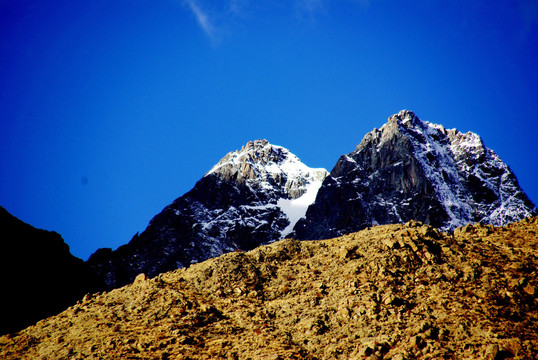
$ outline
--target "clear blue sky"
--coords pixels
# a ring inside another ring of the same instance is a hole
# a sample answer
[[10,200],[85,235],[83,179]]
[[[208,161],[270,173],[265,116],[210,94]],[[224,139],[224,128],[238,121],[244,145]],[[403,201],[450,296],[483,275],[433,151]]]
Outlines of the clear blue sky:
[[60,232],[74,254],[85,259],[99,247],[118,247],[147,226],[149,220],[173,200],[188,191],[223,155],[258,137],[288,148],[309,166],[331,169],[341,154],[351,152],[367,132],[384,124],[388,116],[402,109],[413,109],[421,119],[464,131],[475,131],[514,170],[522,186],[534,202],[538,202],[538,0],[479,1],[325,0],[270,1],[266,0],[129,0],[53,1],[1,0],[0,5],[0,204],[14,215],[37,227]]

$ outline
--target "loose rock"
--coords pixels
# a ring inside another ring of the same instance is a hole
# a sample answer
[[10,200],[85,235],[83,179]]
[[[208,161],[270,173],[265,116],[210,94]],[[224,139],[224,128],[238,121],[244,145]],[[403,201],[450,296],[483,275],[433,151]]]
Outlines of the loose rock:
[[88,295],[76,305],[18,333],[0,337],[0,359],[65,358],[102,358],[179,359],[196,358],[309,359],[368,358],[401,360],[418,358],[495,359],[538,359],[538,305],[536,294],[538,260],[538,223],[534,218],[504,228],[488,228],[488,234],[477,240],[473,237],[481,228],[470,226],[454,234],[434,233],[433,229],[416,222],[401,225],[377,226],[365,231],[323,241],[281,241],[243,253],[231,253],[150,279],[141,273],[133,284],[105,293]]

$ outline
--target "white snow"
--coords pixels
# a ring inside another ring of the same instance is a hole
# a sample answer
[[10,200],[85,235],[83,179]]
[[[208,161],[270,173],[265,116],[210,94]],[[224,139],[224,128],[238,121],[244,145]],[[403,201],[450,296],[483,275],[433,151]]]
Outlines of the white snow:
[[239,206],[243,209],[250,210],[265,210],[270,209],[275,207],[275,205],[273,204],[266,204],[262,205],[243,205]]
[[[217,173],[223,168],[235,168],[238,172],[246,166],[253,170],[254,177],[246,179],[244,185],[250,188],[253,194],[270,200],[264,201],[255,201],[251,203],[242,205],[237,209],[233,208],[227,209],[218,216],[211,215],[207,209],[205,213],[206,220],[202,222],[202,230],[207,233],[212,229],[218,229],[221,237],[226,228],[234,225],[247,226],[255,230],[268,224],[281,236],[279,240],[290,234],[297,222],[305,216],[308,206],[314,202],[318,191],[323,181],[328,174],[327,170],[320,168],[311,168],[302,163],[299,158],[283,147],[267,143],[254,142],[253,146],[247,146],[240,150],[229,153],[216,164],[206,175]],[[287,218],[289,223],[284,229],[275,222],[268,223],[266,214],[274,214],[275,210],[281,213],[280,219]],[[272,154],[267,158],[261,159],[262,154]]]
[[[447,228],[453,228],[464,225],[471,221],[473,209],[471,207],[468,200],[464,185],[458,171],[451,149],[442,145],[431,136],[441,132],[440,126],[431,124],[428,122],[423,122],[415,127],[406,129],[410,132],[419,132],[424,138],[425,142],[420,142],[412,137],[409,137],[414,147],[417,158],[421,164],[426,176],[430,179],[437,190],[436,192],[447,213],[450,218]],[[433,154],[436,162],[432,164],[427,157],[428,153]],[[452,181],[449,185],[442,175],[444,174],[440,170],[444,171]],[[419,129],[420,124],[424,126],[426,131]]]
[[308,207],[314,202],[319,189],[322,185],[322,181],[313,181],[307,186],[307,190],[301,197],[294,199],[279,199],[277,204],[288,219],[290,223],[286,228],[281,231],[281,238],[285,238],[292,231],[296,224],[301,218],[305,217]]
[[[504,225],[510,222],[518,220],[531,214],[522,200],[514,195],[520,191],[509,175],[510,171],[506,164],[492,151],[485,146],[480,136],[472,132],[460,133],[456,129],[446,130],[443,126],[421,121],[414,125],[401,130],[410,133],[420,133],[419,137],[408,136],[414,147],[416,156],[427,176],[435,187],[436,192],[450,219],[443,229],[451,229],[477,220],[496,225]],[[483,202],[475,201],[466,186],[466,180],[471,174],[481,180],[484,187],[495,194],[496,200],[492,202]],[[489,173],[484,173],[484,169],[494,169],[503,175],[493,176]],[[449,137],[450,142],[447,144],[436,140]],[[433,154],[435,159],[432,163],[428,158],[428,154]]]
[[255,181],[266,180],[266,174],[275,175],[286,174],[288,178],[293,178],[302,177],[306,178],[317,177],[313,174],[320,173],[324,173],[323,177],[326,175],[327,171],[321,168],[317,169],[309,167],[302,163],[299,158],[283,147],[266,143],[262,149],[272,148],[274,152],[282,154],[281,159],[277,162],[270,162],[266,164],[253,160],[253,155],[260,149],[241,150],[230,152],[206,173],[206,176],[217,171],[224,166],[231,166],[239,169],[240,164],[246,162],[254,169],[258,175],[263,175]]

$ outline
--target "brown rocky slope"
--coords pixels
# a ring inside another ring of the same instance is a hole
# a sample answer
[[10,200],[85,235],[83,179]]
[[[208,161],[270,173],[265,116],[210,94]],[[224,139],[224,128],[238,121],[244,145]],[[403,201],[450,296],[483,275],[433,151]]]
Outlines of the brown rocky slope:
[[538,359],[538,283],[537,270],[538,216],[504,227],[469,225],[455,230],[454,235],[443,233],[414,221],[401,225],[378,226],[338,238],[320,241],[285,240],[244,253],[236,252],[149,279],[141,275],[130,285],[105,293],[89,295],[59,315],[43,320],[21,332],[0,337],[0,359],[94,358],[99,359],[206,359],[213,358],[262,359],[416,359],[452,358],[457,359]]

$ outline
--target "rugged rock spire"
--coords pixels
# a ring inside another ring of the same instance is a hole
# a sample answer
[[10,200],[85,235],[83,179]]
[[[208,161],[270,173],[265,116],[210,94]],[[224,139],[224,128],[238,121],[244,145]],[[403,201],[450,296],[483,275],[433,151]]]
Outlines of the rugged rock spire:
[[327,238],[353,232],[375,224],[401,223],[413,219],[447,230],[473,222],[478,222],[500,226],[536,214],[536,209],[518,185],[517,179],[507,165],[491,150],[486,147],[479,136],[470,132],[464,134],[454,129],[448,131],[442,126],[422,121],[411,111],[403,110],[389,118],[385,125],[368,133],[354,151],[346,155],[342,155],[320,189],[315,202],[308,210],[306,218],[298,222],[295,229],[295,236],[300,239],[314,239]]
[[307,207],[314,199],[317,191],[328,172],[324,169],[312,169],[301,163],[299,159],[283,147],[272,145],[267,140],[258,140],[247,143],[241,150],[228,153],[189,192],[177,199],[151,220],[146,230],[132,239],[130,243],[114,251],[110,249],[100,249],[87,260],[93,269],[104,278],[109,288],[117,287],[131,282],[141,272],[149,276],[182,267],[235,250],[249,250],[266,243],[281,239],[292,231],[295,224],[306,212]]

